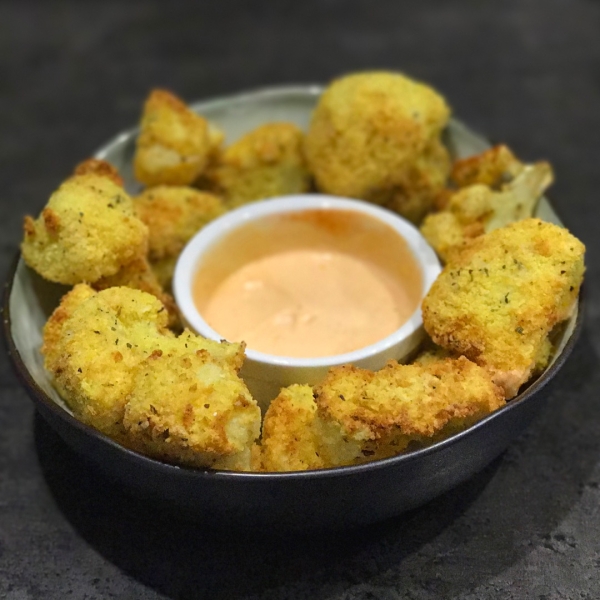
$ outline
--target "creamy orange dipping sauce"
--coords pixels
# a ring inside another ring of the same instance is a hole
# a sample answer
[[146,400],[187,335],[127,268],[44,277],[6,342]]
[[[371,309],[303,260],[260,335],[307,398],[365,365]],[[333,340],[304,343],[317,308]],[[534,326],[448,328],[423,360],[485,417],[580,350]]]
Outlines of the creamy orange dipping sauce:
[[404,240],[392,228],[376,219],[355,212],[319,209],[284,215],[270,216],[236,229],[207,252],[196,273],[193,292],[195,304],[206,322],[226,340],[245,341],[249,349],[274,355],[303,358],[328,356],[350,352],[372,344],[390,335],[409,319],[421,301],[422,279],[418,264]]

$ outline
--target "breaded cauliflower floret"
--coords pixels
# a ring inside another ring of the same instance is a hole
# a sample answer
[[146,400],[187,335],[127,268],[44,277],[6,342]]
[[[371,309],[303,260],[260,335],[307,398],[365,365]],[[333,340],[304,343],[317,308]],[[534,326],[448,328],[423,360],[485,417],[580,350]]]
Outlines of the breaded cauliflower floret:
[[450,169],[449,154],[440,141],[440,135],[447,123],[450,111],[443,98],[432,89],[398,73],[382,72],[371,72],[346,76],[333,82],[325,91],[315,109],[305,143],[307,163],[320,191],[335,195],[363,199],[389,207],[415,222],[419,222],[432,204],[434,198],[444,186]]
[[46,369],[51,372],[55,370],[55,366],[60,358],[64,339],[63,329],[64,325],[71,317],[76,308],[86,300],[94,296],[96,293],[88,284],[77,284],[66,294],[62,297],[59,305],[53,312],[46,323],[43,329],[43,345],[41,351],[44,356]]
[[420,231],[444,262],[448,262],[451,258],[452,253],[460,250],[464,243],[485,233],[485,221],[492,213],[492,200],[494,192],[488,187],[483,185],[474,185],[458,191],[450,196],[446,209],[440,212],[427,215],[420,227]]
[[440,355],[424,364],[402,365],[392,361],[378,373],[348,365],[331,369],[324,381],[313,389],[309,386],[294,385],[284,389],[271,404],[265,416],[261,445],[261,469],[267,471],[286,471],[328,468],[366,462],[396,455],[406,450],[411,442],[421,445],[435,442],[467,427],[504,404],[502,390],[493,384],[488,373],[464,357],[449,359]]
[[218,158],[206,174],[207,184],[217,193],[223,196],[229,207],[236,207],[246,203],[272,197],[307,192],[310,186],[310,176],[304,161],[302,150],[303,133],[295,124],[282,122],[266,124],[255,129],[227,148]]
[[426,366],[432,363],[451,358],[457,358],[457,356],[445,349],[433,343],[431,339],[427,338],[413,360],[410,361],[410,364],[415,364],[423,366]]
[[158,186],[146,190],[133,199],[136,214],[149,228],[149,259],[152,264],[159,263],[164,266],[160,273],[160,280],[167,288],[172,277],[172,270],[166,272],[165,264],[173,264],[187,242],[205,225],[225,212],[225,208],[221,199],[214,195],[183,186]]
[[24,223],[25,234],[21,247],[23,257],[26,263],[43,277],[54,282],[71,285],[83,282],[93,283],[102,277],[113,275],[124,265],[146,254],[148,241],[148,229],[135,215],[131,199],[120,185],[115,184],[114,178],[92,172],[71,176],[53,193],[38,220],[26,215]]
[[216,130],[212,130],[206,120],[189,109],[185,103],[170,92],[158,89],[152,91],[144,105],[134,161],[134,170],[136,178],[146,186],[164,185],[188,185],[194,182],[204,170],[214,150],[215,143],[220,143],[220,137]]
[[406,450],[411,442],[421,445],[437,441],[467,427],[504,404],[504,399],[501,389],[493,384],[488,373],[464,357],[456,359],[435,360],[423,365],[401,365],[392,361],[380,371],[374,372],[351,366],[332,368],[325,380],[315,388],[318,420],[321,427],[321,455],[326,463],[342,465],[390,457]]
[[[132,379],[139,362],[146,356],[160,349],[162,340],[173,335],[166,329],[168,316],[163,306],[154,296],[125,287],[114,287],[95,294],[88,286],[80,285],[65,297],[44,328],[44,343],[42,349],[46,368],[50,373],[59,392],[78,418],[117,440],[123,438],[122,419],[127,396],[132,391]],[[62,322],[59,336],[56,330],[56,322]]]
[[133,390],[128,398],[123,422],[129,439],[135,448],[158,459],[199,467],[230,468],[249,470],[251,446],[260,433],[261,412],[244,383],[230,366],[218,363],[207,351],[181,351],[181,344],[178,352],[151,355],[141,363],[133,382]]
[[261,460],[260,470],[269,471],[294,471],[323,468],[327,466],[324,462],[319,453],[320,446],[317,432],[314,426],[317,406],[315,402],[312,388],[307,385],[295,384],[281,390],[280,395],[271,402],[264,418],[260,448]]
[[126,444],[122,422],[125,404],[133,388],[133,380],[139,365],[145,358],[163,353],[193,353],[199,351],[207,352],[217,362],[234,371],[241,365],[243,346],[239,344],[219,343],[196,336],[187,331],[177,338],[167,329],[168,315],[163,305],[152,295],[127,287],[112,287],[97,293],[82,283],[64,297],[44,328],[44,342],[42,348],[45,364],[59,392],[79,419]]
[[584,273],[584,245],[565,229],[538,219],[526,219],[477,238],[456,255],[444,269],[425,298],[422,306],[424,327],[435,343],[455,353],[463,354],[489,371],[496,383],[504,388],[507,398],[512,398],[530,377],[535,366],[545,354],[549,355],[547,337],[555,325],[568,318],[574,307]]
[[151,267],[155,275],[157,280],[163,289],[172,290],[172,283],[175,269],[177,264],[178,256],[174,256],[156,260],[151,263]]
[[494,189],[500,189],[503,185],[512,181],[523,170],[524,166],[506,145],[497,145],[477,155],[455,161],[450,174],[450,178],[457,187],[461,188],[477,184],[481,184]]
[[[395,189],[394,194],[385,200],[384,205],[391,210],[400,214],[415,223],[420,222],[427,211],[431,209],[433,203],[446,184],[450,160],[447,150],[437,138],[423,153],[415,162],[413,166],[408,168],[404,180],[405,184]],[[374,201],[377,201],[377,197],[373,196]]]
[[[478,178],[489,183],[472,183],[450,195],[445,209],[441,212],[428,215],[421,226],[421,231],[443,260],[449,261],[454,252],[460,252],[462,246],[471,239],[509,224],[532,216],[538,201],[553,180],[552,169],[548,163],[542,162],[531,165],[524,165],[518,162],[512,154],[511,170],[501,170],[499,163],[492,162],[488,165],[482,157],[491,151],[470,160],[480,159],[478,164],[482,169],[481,173],[468,171],[470,178],[465,175],[460,180],[467,181]],[[503,154],[498,151],[491,157]],[[511,152],[506,148],[501,146],[505,152]],[[486,163],[489,169],[484,168]]]
[[[177,344],[182,343],[185,348],[194,352],[202,351],[206,351],[218,362],[226,365],[237,373],[241,368],[245,359],[245,344],[224,341],[218,342],[207,339],[186,329],[177,339]],[[165,348],[169,349],[169,341],[167,340]]]
[[168,312],[169,318],[169,326],[175,330],[181,330],[181,318],[173,296],[169,293],[165,292],[149,262],[144,256],[135,260],[122,267],[115,275],[103,278],[94,283],[93,286],[96,290],[101,290],[113,287],[119,287],[124,286],[133,288],[153,295],[164,305]]

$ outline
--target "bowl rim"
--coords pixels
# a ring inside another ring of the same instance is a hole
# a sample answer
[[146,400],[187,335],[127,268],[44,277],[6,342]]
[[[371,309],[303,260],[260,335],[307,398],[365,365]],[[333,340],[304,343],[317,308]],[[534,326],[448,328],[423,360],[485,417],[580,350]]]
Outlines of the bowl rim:
[[[246,482],[271,481],[336,479],[360,475],[417,461],[424,457],[446,450],[465,439],[472,436],[495,420],[516,409],[524,402],[530,400],[551,381],[569,357],[582,331],[585,311],[585,283],[581,286],[577,302],[578,309],[573,329],[561,352],[544,372],[520,394],[510,400],[503,406],[467,428],[429,446],[391,457],[355,465],[300,471],[278,472],[245,472],[195,468],[164,462],[128,449],[99,431],[80,421],[57,403],[39,386],[28,370],[20,355],[12,334],[10,302],[15,276],[21,260],[21,252],[17,250],[4,283],[2,303],[2,335],[5,347],[18,377],[33,399],[41,404],[55,416],[70,426],[91,437],[100,444],[105,444],[154,470],[167,475],[186,477],[195,480],[222,480],[226,482],[242,481]],[[286,94],[295,94],[317,96],[325,89],[323,84],[307,84],[272,86],[190,102],[189,106],[195,111],[197,106],[206,109],[227,102],[243,103],[248,100],[258,100]],[[128,140],[139,131],[139,127],[130,127],[113,136],[94,153],[95,158],[105,158],[106,154],[114,145]],[[486,141],[485,137],[464,124],[461,120],[451,117],[450,121],[455,128],[467,130]],[[551,205],[554,212],[563,223],[555,208]]]

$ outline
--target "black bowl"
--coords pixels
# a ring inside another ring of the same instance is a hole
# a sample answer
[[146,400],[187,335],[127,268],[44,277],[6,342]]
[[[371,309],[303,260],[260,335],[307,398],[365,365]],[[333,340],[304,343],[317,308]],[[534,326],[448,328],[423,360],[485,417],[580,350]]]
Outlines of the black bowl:
[[[43,281],[17,257],[6,284],[4,303],[4,332],[8,350],[19,376],[43,417],[68,444],[97,464],[99,468],[145,498],[161,502],[198,520],[282,529],[336,528],[367,524],[394,516],[424,503],[471,477],[498,456],[528,425],[541,408],[545,398],[544,389],[567,359],[581,330],[581,302],[563,330],[554,361],[538,379],[517,397],[470,428],[432,446],[387,459],[350,467],[290,473],[243,473],[192,469],[164,463],[130,451],[72,416],[52,386],[39,352],[42,325],[67,288]],[[194,105],[197,110],[221,126],[229,137],[235,137],[266,121],[289,120],[305,128],[320,89],[314,86],[272,89]],[[136,131],[132,130],[119,136],[96,155],[113,163],[121,170],[130,189],[135,190],[131,167]],[[465,156],[479,152],[489,145],[457,121],[451,121],[445,140],[455,156]],[[547,201],[543,198],[537,209],[538,216],[549,221],[561,223]]]

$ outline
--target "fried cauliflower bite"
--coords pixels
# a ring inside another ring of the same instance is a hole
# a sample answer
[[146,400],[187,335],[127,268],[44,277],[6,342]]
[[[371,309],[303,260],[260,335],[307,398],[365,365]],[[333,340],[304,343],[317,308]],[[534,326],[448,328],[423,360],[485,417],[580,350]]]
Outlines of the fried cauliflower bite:
[[143,111],[134,159],[134,172],[137,179],[147,186],[166,185],[188,185],[194,182],[205,168],[221,138],[218,130],[210,126],[205,119],[195,113],[180,99],[168,91],[158,89],[152,91],[145,103]]
[[155,273],[146,257],[141,257],[125,265],[114,275],[100,279],[93,284],[94,288],[99,291],[112,287],[119,287],[124,286],[133,288],[150,294],[154,296],[164,305],[168,312],[169,318],[169,327],[175,330],[181,330],[181,319],[178,308],[172,295],[165,292]]
[[266,412],[263,424],[260,448],[260,466],[258,470],[269,471],[297,471],[327,467],[320,455],[319,434],[315,427],[316,405],[312,388],[307,385],[296,384],[282,389],[278,397],[271,402]]
[[164,306],[152,295],[127,287],[114,287],[98,292],[82,283],[64,297],[44,328],[44,342],[41,350],[45,360],[45,367],[52,377],[55,386],[67,404],[79,419],[123,443],[128,444],[122,422],[127,399],[133,388],[134,377],[140,364],[146,357],[166,354],[205,352],[234,372],[243,359],[243,346],[237,344],[217,343],[186,332],[178,338],[167,329],[168,317]]
[[504,388],[507,399],[516,396],[521,385],[528,381],[537,364],[549,359],[548,335],[556,325],[569,317],[575,304],[584,273],[584,245],[565,229],[538,219],[526,219],[477,238],[468,244],[444,269],[425,298],[422,307],[424,327],[435,343],[455,353],[462,354],[486,369],[496,383]]
[[309,130],[305,140],[305,153],[308,165],[320,191],[335,195],[362,199],[389,207],[415,222],[419,221],[430,208],[436,195],[443,189],[450,170],[449,154],[440,140],[440,134],[448,122],[450,111],[443,98],[432,89],[398,73],[382,72],[370,72],[346,76],[333,82],[322,95],[313,114]]
[[401,365],[393,361],[377,373],[348,365],[331,369],[324,381],[313,389],[305,385],[295,385],[282,389],[280,394],[271,404],[265,416],[261,444],[261,471],[291,471],[337,467],[390,457],[407,450],[411,442],[421,445],[435,442],[467,427],[504,404],[503,391],[494,384],[486,371],[464,357],[452,359],[439,355],[423,364]]
[[493,192],[489,187],[482,185],[473,185],[451,195],[445,210],[427,215],[420,227],[420,231],[442,260],[447,263],[451,258],[452,253],[460,250],[464,243],[485,233],[485,220],[492,212],[492,202]]
[[276,122],[261,126],[248,133],[224,151],[206,173],[207,185],[218,194],[223,196],[229,207],[236,207],[246,203],[272,197],[307,192],[310,187],[310,176],[303,157],[302,146],[304,133],[292,123]]
[[207,351],[154,354],[145,359],[140,365],[133,383],[133,390],[128,398],[123,421],[130,443],[141,452],[162,460],[191,466],[246,470],[250,469],[251,446],[260,433],[261,413],[243,381],[229,365],[215,361]]
[[[433,204],[446,184],[450,162],[449,153],[439,140],[435,140],[415,162],[413,166],[409,167],[404,178],[404,184],[396,188],[393,195],[386,198],[383,203],[387,208],[405,217],[414,223],[421,222],[426,213],[431,209]],[[377,200],[376,195],[373,200]]]
[[[154,296],[125,287],[114,287],[95,294],[89,286],[81,285],[65,297],[44,328],[44,343],[42,347],[46,368],[52,376],[56,388],[76,416],[84,422],[121,441],[123,434],[122,419],[127,396],[131,391],[134,372],[142,358],[161,348],[162,339],[173,335],[167,329],[167,314],[163,306]],[[60,333],[56,332],[56,322],[60,323]]]
[[148,229],[135,215],[132,202],[121,186],[115,183],[114,178],[92,172],[71,176],[53,193],[38,219],[26,216],[24,222],[24,237],[21,247],[23,258],[28,265],[46,279],[54,282],[71,285],[83,282],[94,282],[103,277],[112,276],[124,265],[146,254],[148,241]]
[[480,184],[485,185],[493,189],[498,189],[503,185],[512,181],[523,170],[524,166],[506,145],[497,145],[477,155],[455,161],[450,174],[451,181],[459,188]]
[[221,199],[215,195],[182,186],[158,186],[146,190],[133,199],[136,214],[149,228],[149,259],[153,266],[157,263],[161,265],[157,271],[160,275],[159,279],[164,286],[169,287],[173,271],[168,265],[174,266],[176,259],[187,242],[205,225],[225,212],[225,207]]
[[77,307],[90,297],[94,296],[96,292],[88,284],[77,284],[66,294],[62,297],[59,305],[53,312],[46,323],[43,329],[43,340],[42,353],[45,358],[45,365],[47,370],[51,372],[55,371],[55,366],[61,357],[63,337],[63,326],[70,318]]
[[163,289],[172,290],[172,283],[175,269],[177,264],[178,256],[173,256],[153,261],[151,264],[151,268],[155,275],[157,280]]
[[445,349],[433,343],[431,339],[427,338],[425,342],[424,342],[416,355],[410,363],[425,366],[435,362],[449,358],[457,358],[457,356]]
[[500,388],[494,384],[486,371],[464,357],[453,359],[442,359],[423,364],[401,365],[392,361],[380,371],[374,372],[351,366],[332,368],[325,380],[315,388],[317,409],[316,414],[320,429],[320,454],[327,465],[341,465],[357,463],[394,456],[406,450],[411,442],[421,445],[437,441],[467,427],[504,404],[504,397]]
[[[553,173],[549,164],[545,162],[528,165],[520,164],[511,153],[512,160],[511,164],[512,170],[501,170],[497,163],[492,162],[487,170],[484,167],[486,163],[481,157],[474,157],[483,164],[481,173],[470,172],[471,178],[465,175],[459,179],[465,181],[478,178],[489,183],[474,183],[458,190],[449,196],[446,208],[441,212],[428,215],[421,226],[421,232],[444,261],[450,261],[452,252],[459,251],[464,243],[483,234],[532,216],[538,201],[553,180]],[[491,167],[498,167],[495,172]]]

